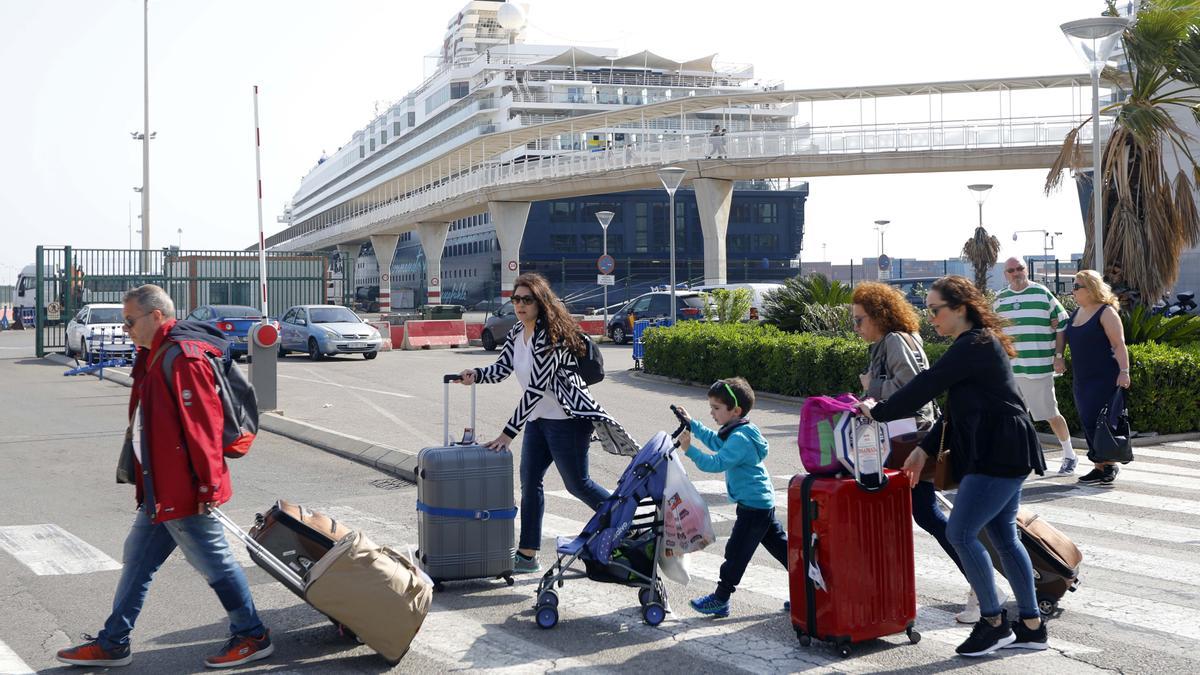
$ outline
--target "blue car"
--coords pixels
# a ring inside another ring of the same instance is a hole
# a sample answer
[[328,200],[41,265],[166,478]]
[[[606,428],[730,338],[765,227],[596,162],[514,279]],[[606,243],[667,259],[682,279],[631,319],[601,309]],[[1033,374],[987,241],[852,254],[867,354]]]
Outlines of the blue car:
[[261,321],[261,312],[257,308],[235,305],[203,305],[192,311],[185,319],[189,320],[200,321],[218,328],[229,342],[229,351],[232,358],[239,360],[248,353],[247,339],[250,328]]

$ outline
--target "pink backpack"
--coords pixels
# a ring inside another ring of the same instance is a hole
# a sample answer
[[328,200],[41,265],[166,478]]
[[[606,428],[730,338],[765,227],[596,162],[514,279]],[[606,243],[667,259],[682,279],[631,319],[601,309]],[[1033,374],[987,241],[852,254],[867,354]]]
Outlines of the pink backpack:
[[802,463],[807,472],[814,474],[834,475],[843,469],[836,455],[834,426],[843,415],[855,414],[858,400],[854,395],[847,393],[835,397],[815,396],[807,398],[802,407],[798,431],[797,442]]

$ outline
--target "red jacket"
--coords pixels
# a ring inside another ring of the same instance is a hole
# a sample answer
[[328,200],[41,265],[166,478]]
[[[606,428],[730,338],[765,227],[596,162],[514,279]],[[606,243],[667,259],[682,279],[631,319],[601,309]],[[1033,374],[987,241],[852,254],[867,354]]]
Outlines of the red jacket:
[[[214,341],[194,328],[196,323],[171,321],[164,324],[155,335],[150,349],[139,349],[134,369],[129,411],[131,419],[137,407],[141,406],[141,446],[143,462],[137,464],[137,500],[155,524],[197,514],[199,502],[223,504],[232,497],[231,481],[222,448],[223,411],[206,353],[221,357],[220,337]],[[169,383],[160,358],[171,341],[182,348],[172,362],[172,379]]]

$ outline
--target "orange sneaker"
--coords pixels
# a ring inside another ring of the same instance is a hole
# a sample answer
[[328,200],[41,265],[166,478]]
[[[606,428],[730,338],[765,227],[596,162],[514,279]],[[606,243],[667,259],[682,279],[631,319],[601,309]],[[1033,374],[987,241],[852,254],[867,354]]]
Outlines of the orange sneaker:
[[274,650],[268,629],[262,636],[257,638],[252,637],[232,636],[219,653],[206,658],[205,665],[212,668],[225,668],[238,666],[254,661],[266,658],[272,654]]
[[109,650],[102,647],[97,639],[89,635],[84,635],[86,642],[81,645],[58,651],[56,655],[57,660],[70,665],[100,667],[128,666],[132,660],[131,650],[128,644]]

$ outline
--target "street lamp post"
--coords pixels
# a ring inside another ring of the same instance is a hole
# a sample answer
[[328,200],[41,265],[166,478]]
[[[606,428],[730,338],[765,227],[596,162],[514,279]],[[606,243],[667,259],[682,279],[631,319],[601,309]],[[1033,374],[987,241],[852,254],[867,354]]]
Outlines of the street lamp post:
[[[890,220],[883,219],[874,221],[875,225],[875,229],[879,235],[879,242],[877,260],[877,267],[884,254],[884,231]],[[882,270],[879,270],[879,275],[882,279]]]
[[177,230],[178,238],[178,247],[181,251],[182,249],[182,228],[178,228]]
[[1092,195],[1094,269],[1103,276],[1104,271],[1103,209],[1100,124],[1099,115],[1099,85],[1100,75],[1109,56],[1129,22],[1123,17],[1096,17],[1064,23],[1060,27],[1067,39],[1088,64],[1092,78]]
[[144,124],[140,139],[142,143],[143,176],[141,196],[142,200],[142,251],[150,250],[149,186],[149,142],[153,137],[149,124],[149,81],[148,58],[148,6],[149,0],[144,0],[144,42],[143,46],[144,66]]
[[982,206],[993,186],[990,184],[972,184],[967,186],[973,193],[978,205],[979,220],[978,224],[979,228],[983,226],[982,215]]
[[[603,231],[603,256],[607,259],[607,230],[615,214],[611,211],[600,211],[595,214]],[[608,329],[608,319],[607,284],[602,284],[603,294],[603,310],[605,333]]]
[[671,325],[674,326],[677,318],[676,296],[675,245],[675,230],[674,199],[676,191],[680,185],[686,173],[685,169],[678,167],[664,167],[657,172],[660,179],[669,196],[669,250],[670,270],[669,274],[670,288],[670,317]]

